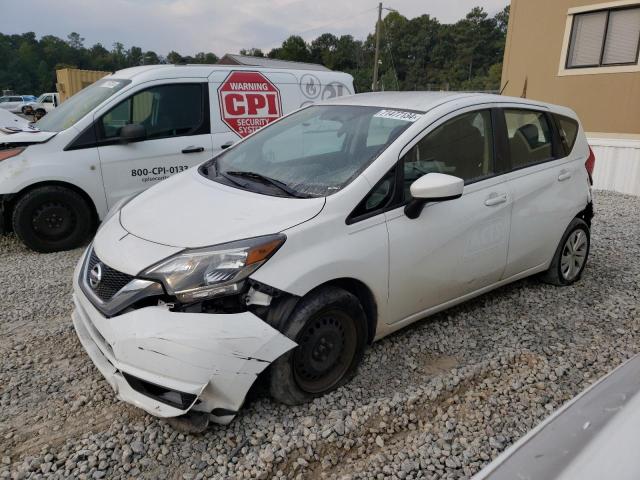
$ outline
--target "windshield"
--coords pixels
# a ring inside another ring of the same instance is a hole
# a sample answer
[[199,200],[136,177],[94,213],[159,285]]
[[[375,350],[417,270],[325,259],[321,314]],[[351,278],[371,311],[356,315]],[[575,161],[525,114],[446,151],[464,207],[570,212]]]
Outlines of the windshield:
[[[44,116],[35,124],[37,128],[43,131],[59,132],[68,128],[74,124],[92,110],[132,81],[129,80],[103,79],[81,90]],[[39,102],[45,95],[41,95],[38,100]]]
[[272,194],[311,197],[327,196],[343,188],[370,164],[389,145],[421,115],[415,112],[385,109],[378,107],[344,106],[311,106],[293,114],[259,131],[244,141],[203,166],[202,173],[212,179],[242,188],[271,193],[265,189],[278,190]]
[[41,103],[43,99],[48,95],[46,94],[42,94],[35,100],[37,103]]

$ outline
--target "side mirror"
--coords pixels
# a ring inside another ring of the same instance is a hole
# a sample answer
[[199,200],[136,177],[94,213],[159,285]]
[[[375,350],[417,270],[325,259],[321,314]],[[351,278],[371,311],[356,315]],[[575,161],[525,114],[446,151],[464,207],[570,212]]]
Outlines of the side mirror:
[[437,173],[430,173],[424,175],[413,182],[410,188],[411,194],[413,198],[405,207],[405,213],[407,217],[413,219],[418,218],[425,204],[430,201],[444,201],[456,199],[462,196],[464,188],[464,180],[460,178],[450,175]]
[[124,126],[120,130],[120,139],[122,143],[129,143],[146,139],[146,130],[144,126],[139,124],[129,124]]

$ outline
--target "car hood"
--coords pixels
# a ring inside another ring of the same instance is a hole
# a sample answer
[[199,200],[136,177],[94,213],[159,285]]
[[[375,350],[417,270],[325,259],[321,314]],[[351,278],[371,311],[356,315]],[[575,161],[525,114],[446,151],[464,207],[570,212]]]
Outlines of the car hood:
[[42,143],[48,140],[57,134],[56,132],[47,132],[36,130],[38,129],[33,130],[29,128],[28,124],[24,125],[17,122],[0,122],[0,128],[6,128],[10,127],[14,129],[19,129],[21,130],[14,133],[7,133],[0,130],[0,146],[4,144],[18,145],[19,144],[29,144]]
[[203,177],[197,170],[193,169],[165,180],[134,198],[120,211],[120,221],[123,228],[131,234],[148,241],[174,247],[189,248],[204,247],[241,239],[276,233],[311,219],[321,211],[325,202],[324,198],[301,199],[270,196],[247,191],[221,184]]

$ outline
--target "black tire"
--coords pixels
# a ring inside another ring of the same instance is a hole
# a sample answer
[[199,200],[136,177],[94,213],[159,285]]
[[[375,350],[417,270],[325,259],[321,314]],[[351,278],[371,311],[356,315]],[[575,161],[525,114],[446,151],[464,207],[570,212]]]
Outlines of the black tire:
[[29,109],[27,108],[29,107],[23,106],[21,109],[22,114],[25,115],[26,115]]
[[338,388],[353,378],[362,359],[366,343],[366,316],[357,298],[345,290],[334,287],[323,287],[300,300],[281,332],[298,343],[298,347],[277,359],[270,367],[269,382],[271,397],[285,404],[294,405],[304,403]]
[[[579,281],[587,263],[590,247],[590,230],[588,224],[580,218],[574,218],[567,228],[560,241],[548,270],[541,275],[541,278],[544,282],[558,286],[567,286]],[[563,254],[569,254],[568,247],[568,239],[575,233],[579,236],[582,231],[586,240],[586,246],[584,250],[584,260],[580,266],[576,268],[575,263],[571,263],[574,269],[569,276],[562,265]]]
[[93,219],[92,210],[84,198],[79,193],[64,187],[51,185],[36,188],[29,191],[19,198],[13,210],[12,222],[14,231],[18,237],[26,246],[35,251],[44,253],[67,250],[78,247],[87,241],[93,229]]
[[34,118],[36,121],[45,116],[47,112],[43,109],[36,109],[34,113]]

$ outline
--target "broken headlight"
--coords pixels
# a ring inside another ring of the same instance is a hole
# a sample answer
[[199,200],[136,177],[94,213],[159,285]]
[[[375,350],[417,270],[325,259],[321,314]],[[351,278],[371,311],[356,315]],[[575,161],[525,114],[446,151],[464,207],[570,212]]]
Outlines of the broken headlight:
[[240,282],[249,276],[270,258],[285,241],[286,237],[281,234],[264,236],[198,249],[187,250],[163,261],[145,271],[141,276],[151,278],[162,281],[168,293],[176,296],[180,302],[188,303],[231,294],[238,292],[240,288]]

